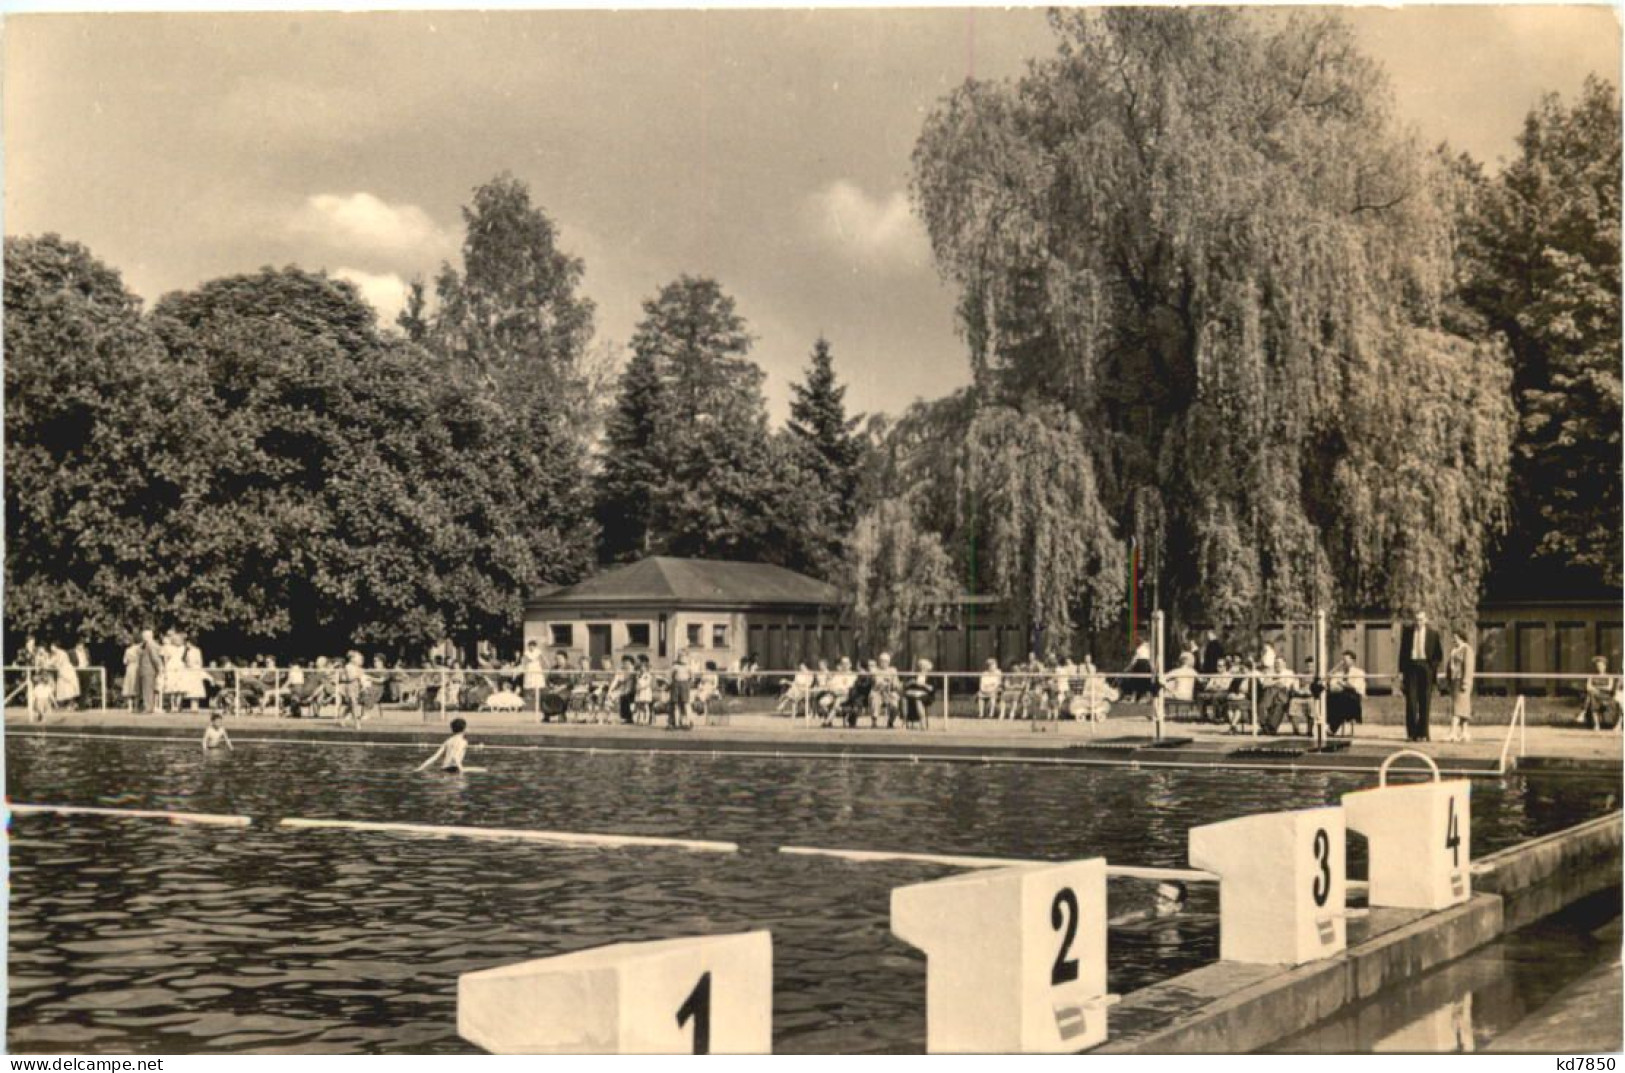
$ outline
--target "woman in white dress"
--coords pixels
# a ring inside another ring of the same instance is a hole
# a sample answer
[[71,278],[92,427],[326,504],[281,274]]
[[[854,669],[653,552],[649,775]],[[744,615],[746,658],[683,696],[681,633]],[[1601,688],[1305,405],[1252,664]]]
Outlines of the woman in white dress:
[[53,644],[49,651],[50,664],[55,673],[54,690],[54,701],[58,707],[69,707],[80,697],[80,691],[76,667],[68,652],[59,644]]
[[164,699],[164,711],[179,711],[184,695],[184,648],[180,641],[180,635],[173,630],[165,635],[164,643],[160,646],[163,660],[163,666],[160,682],[160,691]]
[[206,684],[209,678],[204,669],[203,659],[199,646],[183,639],[182,674],[182,693],[189,709],[197,710],[206,698]]

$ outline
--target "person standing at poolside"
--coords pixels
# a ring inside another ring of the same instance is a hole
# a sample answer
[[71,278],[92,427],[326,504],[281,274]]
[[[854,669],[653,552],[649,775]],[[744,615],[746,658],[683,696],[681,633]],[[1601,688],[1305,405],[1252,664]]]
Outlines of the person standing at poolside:
[[71,656],[61,644],[52,644],[49,649],[49,660],[54,673],[54,701],[59,708],[74,706],[80,695],[80,689],[76,666]]
[[141,642],[139,638],[126,647],[123,657],[124,673],[121,694],[127,708],[132,712],[136,711],[140,702],[139,667],[141,656]]
[[160,683],[164,666],[164,653],[154,636],[153,629],[141,630],[140,651],[138,666],[138,680],[141,702],[141,712],[151,714],[158,710]]
[[1428,628],[1428,617],[1425,611],[1417,610],[1412,624],[1402,631],[1398,663],[1405,700],[1407,740],[1412,742],[1429,741],[1431,695],[1443,656],[1442,645],[1437,631]]
[[537,639],[532,638],[527,643],[520,662],[522,675],[522,687],[534,713],[540,711],[540,693],[545,684],[545,660]]
[[671,667],[671,685],[670,708],[668,715],[668,729],[674,729],[686,723],[688,719],[691,688],[692,669],[689,663],[687,648],[678,651],[676,658]]
[[1452,646],[1445,665],[1446,689],[1451,701],[1451,729],[1449,742],[1470,742],[1471,710],[1475,671],[1475,653],[1468,643],[1461,629],[1452,630]]

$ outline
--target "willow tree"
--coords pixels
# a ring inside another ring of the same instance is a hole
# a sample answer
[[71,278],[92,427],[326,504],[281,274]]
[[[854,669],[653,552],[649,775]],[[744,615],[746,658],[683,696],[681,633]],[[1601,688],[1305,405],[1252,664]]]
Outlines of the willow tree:
[[961,495],[973,586],[1000,594],[1030,627],[1056,645],[1065,644],[1075,624],[1102,626],[1112,622],[1123,603],[1126,581],[1124,548],[1099,497],[1094,464],[1076,417],[1050,408],[1027,413],[996,406],[980,410],[966,431]]
[[[960,289],[959,311],[979,392],[990,401],[1057,401],[1077,417],[1098,475],[1101,501],[1121,533],[1155,531],[1163,535],[1162,588],[1183,611],[1237,618],[1298,614],[1339,601],[1460,611],[1476,598],[1485,541],[1500,522],[1511,412],[1496,387],[1506,377],[1500,353],[1448,335],[1439,316],[1452,287],[1452,223],[1435,160],[1394,125],[1385,80],[1334,14],[1194,9],[1095,9],[1051,14],[1059,50],[1016,83],[966,83],[930,116],[914,153],[914,193],[941,272]],[[1428,415],[1409,438],[1395,415]]]
[[865,648],[870,651],[899,650],[905,642],[911,625],[943,619],[957,593],[951,561],[938,536],[919,525],[908,502],[888,499],[860,518],[846,542],[845,556],[836,577],[849,596],[852,619]]

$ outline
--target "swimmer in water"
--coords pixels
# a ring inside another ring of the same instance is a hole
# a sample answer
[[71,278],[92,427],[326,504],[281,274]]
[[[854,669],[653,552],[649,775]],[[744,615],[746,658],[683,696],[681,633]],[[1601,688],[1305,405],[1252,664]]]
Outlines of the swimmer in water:
[[1158,883],[1155,905],[1151,908],[1134,911],[1109,920],[1107,925],[1114,927],[1169,919],[1185,913],[1188,893],[1185,883],[1177,881]]
[[446,739],[432,756],[415,770],[424,771],[439,762],[442,771],[448,773],[460,773],[464,766],[464,758],[468,745],[465,735],[467,723],[463,718],[455,718],[450,723],[451,736]]
[[215,748],[223,745],[228,751],[234,751],[220,714],[216,713],[211,715],[209,724],[206,729],[202,739],[202,747],[205,753]]

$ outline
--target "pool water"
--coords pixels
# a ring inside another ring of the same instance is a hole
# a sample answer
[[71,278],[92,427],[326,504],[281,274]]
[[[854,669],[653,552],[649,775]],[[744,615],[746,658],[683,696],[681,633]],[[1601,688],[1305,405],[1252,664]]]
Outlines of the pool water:
[[[1223,772],[718,757],[664,753],[574,754],[488,747],[470,758],[488,771],[463,777],[411,774],[428,747],[240,741],[236,753],[204,755],[195,743],[7,736],[7,793],[13,801],[242,814],[256,819],[247,830],[92,817],[16,816],[11,830],[9,1049],[19,1052],[440,1052],[472,1049],[455,1035],[455,979],[463,972],[615,942],[766,928],[774,932],[774,1049],[783,1052],[921,1051],[924,1040],[924,958],[888,934],[890,889],[952,873],[948,867],[787,856],[774,850],[794,845],[1053,859],[1106,855],[1113,863],[1182,866],[1189,827],[1251,813],[1326,804],[1373,780],[1360,774]],[[1599,813],[1614,780],[1515,778],[1473,785],[1474,852],[1479,855]],[[739,842],[737,856],[659,848],[599,849],[271,827],[289,816],[653,835]],[[1171,930],[1112,933],[1109,986],[1120,994],[1215,959],[1217,928],[1198,919]],[[1149,883],[1112,880],[1112,913],[1149,904]],[[1192,887],[1196,915],[1217,908],[1212,886]],[[1353,843],[1350,874],[1364,874],[1359,842]]]
[[[1614,888],[1582,901],[1357,1006],[1345,1010],[1310,1029],[1277,1043],[1268,1050],[1277,1053],[1469,1053],[1482,1050],[1541,1008],[1568,983],[1593,968],[1620,957],[1620,889]],[[1575,1051],[1593,1050],[1583,1038],[1571,1041]]]

